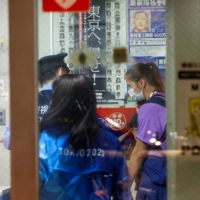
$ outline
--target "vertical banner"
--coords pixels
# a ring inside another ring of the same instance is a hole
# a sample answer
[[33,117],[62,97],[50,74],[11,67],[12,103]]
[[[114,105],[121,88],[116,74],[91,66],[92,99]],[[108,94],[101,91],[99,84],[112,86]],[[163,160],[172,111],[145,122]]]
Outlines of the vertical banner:
[[93,0],[92,3],[90,10],[88,13],[84,13],[83,24],[84,24],[84,28],[83,37],[84,41],[87,45],[90,50],[90,52],[94,54],[96,61],[95,65],[91,66],[89,66],[90,70],[88,70],[89,72],[88,76],[89,75],[93,83],[96,92],[97,100],[100,104],[104,98],[103,94],[105,90],[106,71],[105,67],[102,62],[100,61],[105,59],[105,54],[102,54],[102,52],[105,52],[105,6],[104,2],[95,0]]
[[[53,14],[53,53],[55,54],[59,53],[66,52],[69,54],[74,52],[74,48],[76,43],[77,43],[78,39],[79,38],[78,33],[77,20],[75,20],[75,14],[73,13],[67,13],[61,12],[63,13],[57,13]],[[74,67],[72,63],[68,63],[69,69],[70,69],[70,73],[73,73],[74,71]],[[77,28],[77,31],[74,30],[76,30]]]
[[113,62],[113,48],[119,46],[126,46],[126,37],[122,34],[126,29],[126,16],[122,14],[122,8],[126,9],[126,1],[119,2],[109,1],[110,2],[105,1],[93,0],[91,7],[89,12],[84,14],[84,36],[83,34],[84,41],[90,49],[91,52],[95,55],[96,59],[96,63],[93,67],[91,65],[90,76],[94,84],[98,104],[114,104],[117,106],[123,106],[125,101],[125,90],[124,71],[127,65],[115,65]]

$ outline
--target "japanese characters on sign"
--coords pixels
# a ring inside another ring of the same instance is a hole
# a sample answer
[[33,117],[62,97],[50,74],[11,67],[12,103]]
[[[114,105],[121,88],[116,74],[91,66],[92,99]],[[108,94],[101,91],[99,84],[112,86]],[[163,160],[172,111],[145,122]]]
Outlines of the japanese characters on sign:
[[88,13],[84,13],[83,22],[84,29],[83,33],[83,37],[84,41],[87,45],[90,50],[94,55],[96,60],[96,63],[92,66],[88,66],[91,68],[88,72],[90,77],[93,82],[94,87],[97,94],[96,96],[99,103],[106,101],[103,97],[103,93],[105,90],[105,80],[106,72],[105,67],[101,62],[101,60],[105,59],[105,56],[100,52],[104,52],[105,44],[105,35],[104,26],[105,22],[104,13],[104,9],[102,5],[102,2],[96,1],[92,1],[92,4]]
[[[74,14],[72,13],[59,13],[54,16],[57,16],[53,18],[54,29],[53,30],[53,46],[54,52],[55,54],[64,52],[71,53],[74,51]],[[74,70],[73,65],[74,64],[70,63],[69,64],[70,73],[73,73]]]
[[[54,28],[53,29],[53,46],[54,54],[66,52],[69,54],[73,52],[75,47],[74,44],[75,44],[74,39],[75,39],[75,35],[74,24],[75,26],[74,14],[72,13],[62,13],[55,14],[55,17],[53,19]],[[68,66],[70,70],[70,73],[74,73],[74,68],[73,63],[68,63]]]
[[100,15],[100,6],[94,6],[94,5],[90,8],[89,15],[88,17],[86,13],[84,18],[85,22],[87,20],[89,24],[89,27],[87,31],[86,29],[86,32],[90,32],[90,35],[89,33],[88,37],[90,40],[91,36],[94,36],[97,40],[100,45],[101,43],[101,38],[95,34],[95,31],[98,30],[100,31],[101,30],[99,26],[100,20],[101,22]]
[[[94,66],[90,66],[91,70],[90,72],[90,76],[93,80],[93,85],[96,86],[96,79],[105,75],[105,71],[103,70],[100,62],[101,56],[100,51],[104,50],[103,49],[101,40],[103,39],[101,37],[102,27],[100,27],[101,20],[100,15],[100,11],[101,7],[98,5],[99,6],[92,5],[92,6],[90,9],[89,13],[84,13],[84,42],[89,46],[91,53],[93,53],[96,59],[96,63]],[[90,43],[89,41],[91,40],[94,41],[95,39],[95,44],[94,42]]]
[[166,4],[166,0],[130,0],[130,6],[158,6],[162,5],[165,6]]
[[124,29],[124,24],[122,12],[123,4],[123,2],[107,2],[105,7],[106,9],[106,60],[107,74],[107,78],[106,83],[107,83],[106,87],[107,91],[116,91],[115,94],[115,98],[118,99],[124,99],[125,82],[124,81],[124,73],[126,66],[122,64],[114,65],[112,64],[113,54],[113,49],[114,47],[118,47],[124,45],[122,35],[124,32],[123,27]]

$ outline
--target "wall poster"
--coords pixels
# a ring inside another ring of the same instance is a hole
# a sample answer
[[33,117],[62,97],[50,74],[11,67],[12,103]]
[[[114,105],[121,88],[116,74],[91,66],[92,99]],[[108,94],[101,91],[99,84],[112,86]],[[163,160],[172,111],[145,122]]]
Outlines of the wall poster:
[[[128,7],[128,43],[129,55],[133,58],[135,62],[154,62],[158,67],[164,81],[165,81],[166,53],[166,0],[129,0]],[[128,102],[135,102],[128,94]]]
[[125,13],[127,6],[127,2],[124,0],[118,1],[92,0],[92,4],[89,13],[58,13],[53,16],[53,46],[54,54],[61,52],[73,53],[73,51],[81,47],[81,43],[84,42],[92,53],[96,56],[96,64],[86,69],[75,68],[72,63],[68,63],[71,73],[79,73],[84,74],[91,78],[94,84],[97,100],[97,104],[114,104],[117,106],[124,106],[126,100],[126,96],[125,92],[126,88],[124,77],[126,68],[126,64],[117,65],[113,63],[113,48],[122,46],[126,48],[126,25],[127,19]]
[[129,48],[131,56],[165,56],[166,52],[165,45],[166,47],[166,37],[165,16],[166,12],[165,8],[166,2],[165,0],[148,0],[144,1],[140,0],[130,0],[129,3],[129,29],[128,27],[129,35]]

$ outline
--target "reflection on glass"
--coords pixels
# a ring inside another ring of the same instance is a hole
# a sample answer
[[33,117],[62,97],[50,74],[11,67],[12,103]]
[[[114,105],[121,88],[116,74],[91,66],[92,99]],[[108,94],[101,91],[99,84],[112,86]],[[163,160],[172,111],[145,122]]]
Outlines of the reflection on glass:
[[[151,85],[152,81],[146,82],[131,69],[126,73],[129,67],[126,63],[113,63],[113,48],[122,46],[127,47],[127,52],[133,57],[137,57],[136,63],[147,63],[141,67],[155,78],[154,70],[158,67],[150,62],[156,62],[159,68],[165,68],[165,57],[154,58],[150,51],[159,56],[165,51],[164,42],[160,43],[161,40],[165,42],[165,38],[159,38],[151,33],[155,28],[151,23],[153,9],[158,9],[147,6],[144,11],[138,6],[128,6],[128,1],[103,1],[97,5],[91,0],[92,5],[89,13],[54,13],[52,19],[53,34],[52,46],[47,47],[52,50],[54,56],[62,52],[67,52],[68,56],[62,58],[70,70],[63,70],[60,64],[54,71],[54,76],[43,84],[41,82],[43,93],[48,90],[51,94],[46,105],[38,107],[41,123],[41,134],[39,147],[41,190],[41,198],[51,197],[56,199],[54,191],[58,191],[62,198],[77,198],[81,196],[88,199],[98,196],[108,198],[114,195],[110,193],[111,188],[119,187],[119,189],[124,195],[122,199],[130,199],[130,192],[127,186],[129,179],[125,165],[123,155],[129,162],[131,182],[135,180],[131,188],[137,187],[137,193],[132,189],[133,198],[137,194],[142,200],[142,195],[146,195],[145,190],[154,195],[155,190],[160,193],[160,187],[154,185],[148,176],[149,185],[146,189],[144,185],[139,185],[139,175],[134,176],[139,167],[146,167],[138,164],[137,156],[132,155],[137,153],[135,146],[139,145],[145,152],[141,157],[148,162],[158,162],[164,165],[163,169],[165,173],[165,158],[164,153],[166,141],[159,138],[158,133],[164,137],[165,133],[158,130],[146,121],[151,120],[150,114],[145,114],[145,117],[149,117],[143,124],[137,123],[137,119],[143,114],[137,114],[136,109],[142,113],[142,108],[146,108],[145,102],[153,91],[161,92],[161,99],[165,99],[161,82]],[[116,174],[108,167],[113,165],[112,160],[114,156],[121,161],[120,166],[114,166],[119,170]],[[115,176],[121,180],[123,176],[118,177],[122,173],[127,174],[121,184],[126,188],[126,192],[114,180]],[[85,47],[96,61],[92,64],[85,62],[88,57],[84,51]],[[44,46],[40,43],[39,57],[50,56],[41,52],[47,52]],[[105,132],[115,137],[113,143],[102,136]],[[167,191],[163,175],[161,182],[163,195]],[[85,185],[88,197],[84,196],[82,186],[77,189],[78,185]],[[146,97],[146,86],[149,82],[151,90]],[[90,132],[95,126],[99,126],[99,131]],[[133,103],[137,101],[136,106],[131,107],[127,103]],[[121,143],[118,150],[114,144],[119,142]],[[140,127],[145,127],[142,137]],[[94,96],[95,94],[97,107],[94,106]],[[159,10],[159,17],[165,12]],[[163,117],[166,107],[162,107]],[[164,125],[166,118],[161,125],[164,131]],[[63,183],[61,187],[57,186],[60,181]],[[120,152],[121,156],[116,155],[116,151]],[[159,32],[166,31],[160,27]],[[128,11],[129,19],[125,16]],[[138,143],[138,136],[142,140]],[[129,92],[126,83],[130,86]],[[141,183],[145,181],[142,176]],[[140,188],[145,188],[142,193]],[[54,66],[57,61],[53,60]],[[99,173],[100,168],[104,170]],[[72,186],[74,190],[70,190]]]

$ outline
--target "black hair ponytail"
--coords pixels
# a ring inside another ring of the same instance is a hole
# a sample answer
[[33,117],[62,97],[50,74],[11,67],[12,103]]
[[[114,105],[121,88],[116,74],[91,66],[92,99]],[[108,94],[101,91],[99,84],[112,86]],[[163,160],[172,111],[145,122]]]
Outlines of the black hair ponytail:
[[[70,133],[69,142],[75,152],[81,148],[85,148],[89,146],[87,145],[92,145],[98,133],[98,122],[96,112],[96,100],[92,83],[88,78],[82,75],[66,74],[59,77],[54,81],[53,86],[53,96],[51,104],[49,109],[43,118],[40,124],[40,130],[48,130],[52,128],[58,127],[58,131],[62,132],[63,134]],[[65,127],[63,131],[63,127]]]
[[155,65],[157,64],[152,63],[148,63],[152,66],[153,70],[153,82],[157,89],[157,92],[160,92],[165,93],[165,89],[161,74],[160,73],[157,66]]

